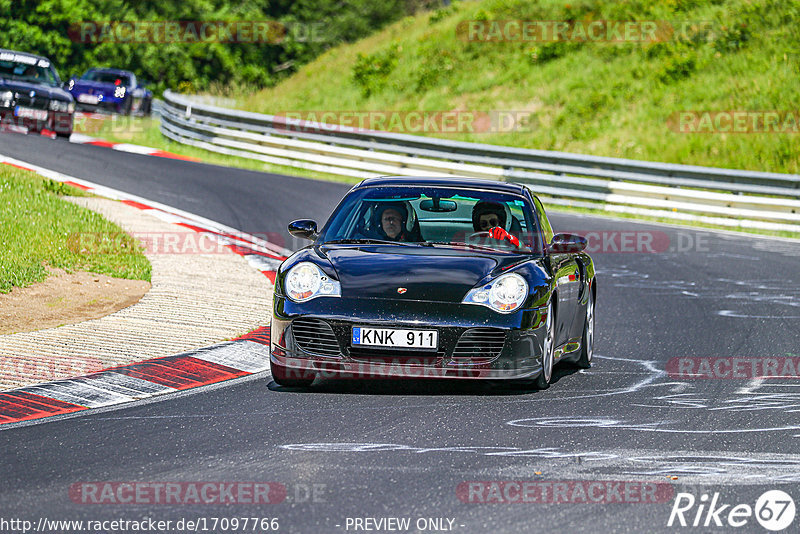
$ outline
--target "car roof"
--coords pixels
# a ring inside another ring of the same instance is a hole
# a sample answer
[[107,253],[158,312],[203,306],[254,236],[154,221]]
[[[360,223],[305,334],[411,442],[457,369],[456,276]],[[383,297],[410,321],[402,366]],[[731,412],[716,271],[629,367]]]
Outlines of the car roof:
[[27,52],[19,51],[10,49],[6,49],[0,48],[0,53],[6,52],[7,53],[12,53],[16,55],[21,55],[30,57],[38,59],[46,60],[52,64],[49,58]]
[[87,70],[87,72],[91,71],[96,72],[107,72],[117,74],[124,74],[129,75],[134,74],[130,71],[113,68],[91,68]]
[[523,186],[519,184],[475,178],[461,177],[445,177],[403,176],[383,176],[379,177],[366,179],[359,183],[355,188],[361,188],[383,186],[430,186],[453,187],[462,187],[474,189],[480,189],[518,194],[524,194],[524,190]]

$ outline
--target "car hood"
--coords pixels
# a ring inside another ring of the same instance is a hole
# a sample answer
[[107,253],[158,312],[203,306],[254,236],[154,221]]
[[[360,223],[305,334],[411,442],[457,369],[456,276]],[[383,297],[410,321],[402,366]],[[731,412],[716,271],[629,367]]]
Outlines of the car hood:
[[33,83],[7,78],[0,77],[0,90],[10,90],[19,93],[23,93],[27,94],[33,91],[39,96],[45,96],[50,99],[54,99],[68,101],[72,100],[71,95],[67,92],[60,88],[46,85]]
[[325,246],[319,248],[319,254],[330,262],[340,282],[343,295],[359,298],[382,298],[452,302],[461,302],[468,291],[483,281],[525,259],[517,255],[476,254],[448,248],[441,248],[372,245],[359,247]]

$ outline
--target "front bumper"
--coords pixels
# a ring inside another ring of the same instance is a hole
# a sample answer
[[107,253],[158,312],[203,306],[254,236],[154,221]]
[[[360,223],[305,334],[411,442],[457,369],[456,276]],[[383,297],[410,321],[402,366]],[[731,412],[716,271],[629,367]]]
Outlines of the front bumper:
[[15,114],[15,107],[0,107],[0,128],[15,130],[21,130],[29,132],[43,132],[47,130],[63,135],[68,135],[72,133],[73,127],[74,113],[46,110],[47,116],[45,119],[37,119],[26,117],[17,117]]
[[109,97],[95,104],[82,102],[78,102],[76,96],[76,110],[97,113],[103,113],[120,114],[124,112],[126,108],[126,100]]
[[[358,379],[363,378],[444,378],[467,379],[523,379],[535,377],[541,372],[542,341],[545,331],[546,307],[521,310],[513,314],[500,314],[482,306],[431,302],[322,297],[302,304],[297,304],[276,295],[271,328],[271,364],[285,368],[287,378],[311,378],[315,376]],[[384,328],[435,329],[439,332],[438,351],[427,351],[351,346],[351,335],[353,326],[368,326]],[[308,332],[299,338],[292,323],[297,319],[321,321],[330,328],[326,350],[318,350],[307,342]],[[502,339],[502,349],[465,357],[463,340],[476,332],[483,333],[490,332],[494,339]]]

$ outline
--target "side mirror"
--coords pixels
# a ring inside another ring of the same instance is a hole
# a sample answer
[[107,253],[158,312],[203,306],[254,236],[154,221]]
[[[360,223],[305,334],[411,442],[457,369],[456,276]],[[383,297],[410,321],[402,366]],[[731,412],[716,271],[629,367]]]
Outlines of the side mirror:
[[317,225],[315,221],[311,220],[294,220],[288,226],[288,230],[291,235],[298,238],[313,240],[317,238]]
[[587,246],[587,241],[585,237],[574,234],[561,233],[554,236],[548,248],[549,252],[560,253],[575,253],[583,251]]

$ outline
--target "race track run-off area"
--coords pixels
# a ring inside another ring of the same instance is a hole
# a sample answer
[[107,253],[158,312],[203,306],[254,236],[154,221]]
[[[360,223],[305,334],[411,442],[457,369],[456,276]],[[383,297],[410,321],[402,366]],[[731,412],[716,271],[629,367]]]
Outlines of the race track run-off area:
[[[551,212],[554,230],[590,236],[590,251],[597,265],[596,360],[589,370],[557,366],[553,385],[545,391],[493,383],[424,380],[321,380],[307,390],[277,387],[266,371],[125,404],[51,418],[33,424],[0,426],[1,520],[38,521],[96,521],[128,520],[165,521],[163,532],[257,531],[310,532],[400,531],[417,532],[706,532],[711,531],[764,532],[765,505],[778,516],[781,498],[764,492],[778,489],[800,500],[800,242]],[[100,147],[5,133],[0,134],[0,154],[183,210],[251,234],[275,236],[289,250],[304,245],[289,238],[285,226],[295,218],[312,218],[322,223],[350,186],[123,152]],[[265,357],[265,344],[247,342],[242,345]],[[784,532],[796,531],[800,521],[796,516]],[[77,524],[57,529],[51,531],[79,531]],[[0,531],[22,532],[7,523]]]

